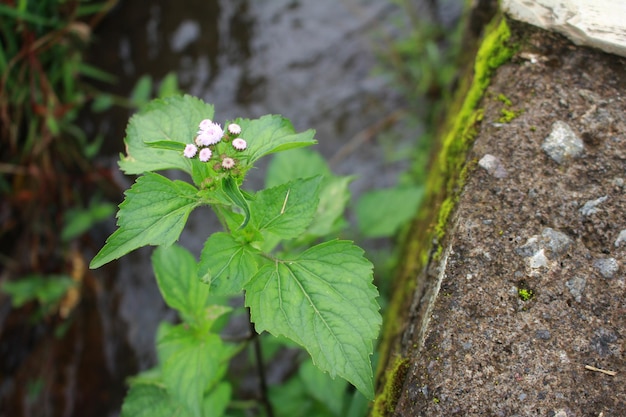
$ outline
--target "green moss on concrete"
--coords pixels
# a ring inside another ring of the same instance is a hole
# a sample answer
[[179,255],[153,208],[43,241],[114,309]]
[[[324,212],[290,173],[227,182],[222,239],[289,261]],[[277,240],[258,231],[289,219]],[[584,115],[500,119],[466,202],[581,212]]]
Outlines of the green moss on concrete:
[[499,123],[508,123],[516,118],[523,113],[523,110],[510,110],[508,109],[504,108],[500,110],[501,117],[497,119]]
[[409,368],[409,360],[406,358],[397,357],[390,366],[387,373],[390,377],[388,383],[384,385],[383,390],[378,393],[373,411],[373,415],[385,416],[392,414],[401,394],[404,381]]
[[[398,339],[416,286],[416,275],[426,267],[431,257],[441,251],[441,243],[444,239],[450,218],[456,205],[458,196],[467,174],[467,153],[471,146],[477,133],[477,127],[482,119],[482,110],[477,107],[489,83],[493,71],[510,59],[515,51],[506,43],[510,36],[510,30],[502,16],[497,16],[485,29],[486,34],[476,55],[473,78],[458,90],[456,104],[451,107],[450,114],[439,143],[439,150],[431,168],[427,182],[424,202],[412,224],[409,233],[409,239],[405,242],[402,256],[403,262],[398,271],[394,292],[385,317],[384,333],[379,349],[379,356],[381,360],[376,379],[380,387],[372,411],[372,416],[379,417],[391,415],[400,396],[408,365],[409,358],[398,358],[392,361],[392,349],[397,348]],[[436,248],[432,247],[433,237],[438,242]]]

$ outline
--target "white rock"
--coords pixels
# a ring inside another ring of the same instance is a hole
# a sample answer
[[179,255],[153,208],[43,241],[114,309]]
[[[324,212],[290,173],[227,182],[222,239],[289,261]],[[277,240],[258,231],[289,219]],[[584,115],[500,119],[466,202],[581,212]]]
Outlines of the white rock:
[[607,197],[606,195],[594,200],[587,201],[580,210],[579,210],[582,215],[587,216],[598,212],[599,210],[598,206],[608,199],[608,195]]
[[503,178],[507,176],[507,173],[499,158],[498,158],[493,155],[489,154],[485,154],[478,162],[479,166],[486,170],[489,174],[497,178]]
[[626,56],[626,0],[532,0],[502,0],[501,4],[502,8],[511,18],[529,23],[547,30],[559,32],[567,37],[576,44],[594,47],[610,53]]
[[567,123],[560,121],[556,121],[552,126],[552,130],[549,136],[544,141],[541,148],[555,161],[560,164],[571,158],[575,158],[581,155],[584,149],[584,146],[582,141],[574,132]]
[[541,249],[533,255],[529,260],[529,264],[530,268],[535,269],[548,266],[548,261],[545,255],[545,253],[544,249]]

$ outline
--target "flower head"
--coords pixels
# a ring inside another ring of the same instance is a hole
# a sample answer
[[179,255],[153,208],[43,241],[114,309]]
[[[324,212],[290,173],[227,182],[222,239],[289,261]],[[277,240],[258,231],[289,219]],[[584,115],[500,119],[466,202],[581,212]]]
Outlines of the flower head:
[[228,157],[224,157],[222,161],[222,164],[221,164],[224,169],[231,169],[235,166],[235,162],[233,158]]
[[232,123],[228,125],[228,131],[230,134],[237,135],[241,133],[241,128],[238,124],[234,123]]
[[195,156],[198,150],[196,146],[192,144],[187,144],[183,152],[183,155],[188,158],[191,158]]
[[203,130],[200,130],[196,139],[196,143],[200,146],[207,146],[212,145],[218,143],[221,139],[224,133],[220,126],[217,124],[212,124]]
[[212,151],[208,148],[204,148],[200,150],[199,155],[199,160],[203,162],[207,162],[211,157],[212,155]]
[[237,138],[232,141],[232,146],[236,149],[241,151],[242,150],[246,149],[247,145],[247,143],[244,139],[240,138]]

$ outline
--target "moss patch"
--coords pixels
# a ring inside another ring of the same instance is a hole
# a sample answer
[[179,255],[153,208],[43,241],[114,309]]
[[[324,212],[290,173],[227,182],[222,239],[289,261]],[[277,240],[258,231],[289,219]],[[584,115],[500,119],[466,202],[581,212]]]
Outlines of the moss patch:
[[379,416],[390,415],[393,411],[401,394],[404,381],[409,368],[409,360],[406,358],[397,357],[389,367],[387,372],[388,378],[388,382],[377,396],[373,411],[373,415]]
[[399,269],[394,292],[385,319],[385,325],[383,337],[379,350],[381,361],[376,379],[381,387],[375,401],[371,416],[381,417],[391,415],[400,395],[409,359],[397,359],[390,363],[392,351],[396,346],[416,285],[415,277],[426,267],[433,252],[432,242],[435,237],[439,245],[434,250],[435,257],[441,250],[441,243],[445,236],[449,219],[454,211],[459,193],[464,183],[467,153],[473,142],[477,132],[477,127],[482,119],[482,112],[478,105],[490,81],[490,77],[495,69],[509,60],[515,51],[506,43],[510,36],[509,27],[502,16],[497,16],[485,29],[486,34],[476,55],[473,78],[465,81],[458,90],[456,104],[451,107],[448,118],[440,138],[438,150],[432,164],[426,186],[424,202],[411,226],[408,239],[404,245],[402,258],[404,262]]

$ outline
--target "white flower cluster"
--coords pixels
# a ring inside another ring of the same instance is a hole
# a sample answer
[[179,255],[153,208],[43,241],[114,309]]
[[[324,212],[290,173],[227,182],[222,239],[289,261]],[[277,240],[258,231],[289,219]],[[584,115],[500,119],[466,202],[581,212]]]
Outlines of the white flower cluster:
[[[233,123],[229,124],[227,129],[228,136],[223,130],[219,124],[213,122],[209,119],[205,119],[200,122],[198,131],[194,143],[187,144],[182,154],[188,158],[193,158],[197,154],[200,161],[207,162],[210,160],[213,153],[211,146],[217,144],[225,138],[229,138],[229,135],[238,136],[241,132],[241,127],[237,124]],[[239,151],[247,149],[247,142],[241,138],[237,137],[232,140],[232,147]],[[234,167],[235,163],[234,159],[229,157],[224,157],[221,164],[223,168],[230,169]]]

